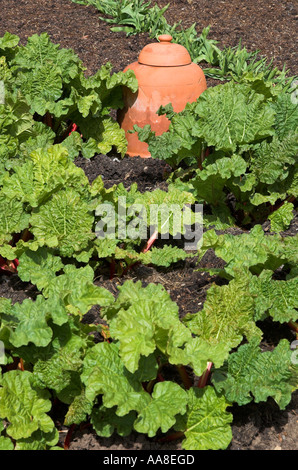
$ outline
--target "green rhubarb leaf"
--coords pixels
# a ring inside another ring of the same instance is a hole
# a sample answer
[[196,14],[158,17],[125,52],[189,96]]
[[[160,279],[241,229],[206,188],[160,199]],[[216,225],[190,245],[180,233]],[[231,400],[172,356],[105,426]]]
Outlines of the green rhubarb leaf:
[[271,107],[264,100],[264,96],[255,92],[250,85],[238,84],[231,81],[225,84],[209,88],[199,97],[194,111],[200,118],[199,123],[195,131],[198,137],[202,138],[206,141],[208,146],[214,146],[216,150],[223,150],[227,152],[235,152],[239,146],[254,142],[273,134],[274,117],[275,115]]
[[182,365],[191,367],[196,375],[200,376],[203,374],[207,367],[208,362],[211,362],[216,368],[221,367],[228,356],[230,349],[229,344],[224,344],[221,342],[213,342],[197,337],[188,336],[189,333],[183,332],[183,337],[180,331],[180,339],[179,336],[179,329],[176,327],[174,331],[172,332],[167,349],[169,356],[169,362],[173,364]]
[[15,197],[24,202],[29,202],[32,207],[37,207],[48,200],[51,195],[65,187],[69,189],[73,188],[79,191],[88,185],[88,180],[83,170],[79,168],[69,159],[67,149],[62,145],[56,145],[43,149],[37,149],[30,154],[29,160],[25,164],[15,168],[15,174],[5,177],[3,183],[3,192],[9,199]]
[[259,181],[268,185],[284,181],[285,180],[296,161],[296,157],[298,149],[298,141],[297,134],[289,133],[281,142],[275,135],[269,143],[265,140],[258,145],[254,146],[254,151],[250,160],[250,171],[257,179]]
[[277,98],[272,105],[276,114],[275,119],[275,125],[276,133],[281,140],[291,132],[297,132],[298,114],[298,109],[297,105],[292,98],[290,93],[280,93]]
[[0,437],[0,451],[9,451],[14,450],[14,445],[11,439],[7,437],[1,436]]
[[211,344],[203,339],[193,337],[190,329],[180,322],[177,304],[172,301],[168,293],[159,285],[150,284],[143,289],[140,282],[134,283],[128,280],[123,286],[119,287],[120,293],[115,303],[102,311],[108,320],[112,337],[119,340],[119,353],[127,369],[133,373],[139,373],[142,361],[149,358],[155,351],[164,353],[171,364],[191,366],[197,375],[201,375],[206,368],[208,360],[219,366],[222,365],[230,348],[222,344]]
[[14,450],[14,445],[11,439],[2,435],[1,434],[4,430],[4,425],[2,421],[0,421],[0,450]]
[[6,431],[9,436],[16,440],[24,438],[29,438],[35,431],[39,430],[46,433],[52,432],[54,427],[53,421],[47,414],[51,408],[50,393],[46,390],[42,390],[34,384],[33,374],[28,371],[22,371],[14,370],[5,373],[0,382],[0,417],[8,420],[9,424]]
[[153,192],[148,191],[136,197],[134,204],[142,204],[146,212],[148,226],[153,225],[160,234],[169,234],[175,236],[185,233],[185,225],[191,225],[194,221],[198,221],[202,222],[201,217],[196,217],[189,206],[195,202],[195,198],[190,192],[182,191],[174,185],[170,184],[166,192],[159,189],[152,191]]
[[255,306],[256,310],[255,319],[260,320],[269,315],[271,316],[273,320],[282,323],[298,320],[298,312],[297,308],[298,302],[298,277],[294,277],[288,280],[273,280],[272,278],[273,272],[264,270],[259,276],[251,276],[251,279],[249,289],[255,300]]
[[26,134],[26,140],[20,144],[20,150],[24,156],[29,158],[32,153],[38,149],[43,149],[44,151],[51,148],[53,146],[56,136],[55,132],[51,128],[45,124],[41,122],[36,122],[36,120],[31,128],[28,132],[28,137]]
[[173,113],[171,105],[167,105],[166,107],[162,107],[158,110],[158,114],[166,114],[170,121],[169,130],[158,136],[152,131],[150,125],[145,125],[144,128],[134,125],[134,131],[138,133],[138,139],[148,143],[150,153],[152,157],[167,161],[171,165],[175,166],[180,163],[183,159],[191,157],[197,157],[201,152],[201,142],[194,134],[194,129],[198,126],[197,117],[193,112],[194,104],[187,103],[185,110],[177,114]]
[[98,408],[94,408],[91,415],[91,422],[94,429],[97,435],[101,437],[110,437],[114,431],[117,431],[117,434],[124,437],[129,435],[133,429],[133,424],[136,418],[136,413],[133,411],[124,416],[119,416],[115,413],[116,409],[114,408],[105,408],[103,405]]
[[203,309],[196,314],[192,315],[187,315],[184,320],[191,331],[201,339],[212,345],[222,344],[223,352],[238,346],[245,336],[249,340],[254,337],[261,338],[262,334],[261,330],[257,327],[254,320],[255,310],[254,300],[249,291],[249,278],[240,274],[227,285],[219,286],[215,285],[209,288],[207,292],[207,297]]
[[[155,436],[159,428],[165,434],[176,422],[175,415],[186,413],[187,399],[187,392],[181,388],[178,384],[166,381],[155,384],[151,398],[138,415],[133,427],[137,432],[144,433],[151,437]],[[168,400],[170,396],[172,400]]]
[[182,448],[188,450],[215,450],[226,449],[232,440],[231,424],[233,419],[233,415],[225,410],[230,404],[223,395],[216,392],[213,387],[207,386],[202,389],[196,388],[191,388],[188,392],[188,399],[187,412],[177,420],[176,429],[183,432],[185,437],[182,443]]
[[180,260],[184,260],[188,257],[193,256],[182,249],[177,247],[173,247],[170,245],[166,245],[165,247],[159,248],[154,247],[145,253],[139,253],[133,250],[123,249],[116,247],[115,250],[115,259],[122,259],[129,263],[140,262],[145,265],[152,264],[158,266],[168,267],[172,264]]
[[17,66],[22,70],[30,70],[50,64],[55,68],[59,70],[64,79],[68,81],[76,76],[77,72],[81,69],[81,61],[71,49],[61,49],[59,45],[52,43],[48,34],[47,33],[43,33],[40,35],[35,34],[28,38],[27,44],[19,49],[18,53],[14,59],[13,64]]
[[44,288],[48,287],[49,283],[56,277],[56,273],[61,270],[64,266],[60,257],[53,254],[49,249],[42,247],[36,251],[26,250],[19,259],[18,274],[22,281],[29,282],[29,281],[37,286],[38,290],[42,291]]
[[36,112],[43,116],[48,111],[50,111],[48,104],[57,102],[62,96],[63,92],[63,83],[68,83],[82,71],[81,61],[72,50],[60,49],[59,45],[52,43],[47,32],[40,35],[35,34],[28,38],[27,44],[19,49],[12,62],[14,66],[18,67],[19,73],[17,77],[17,83],[31,106],[32,112]]
[[[254,340],[247,344],[240,346],[237,352],[231,354],[225,366],[221,369],[216,370],[212,376],[212,382],[217,390],[224,393],[227,399],[231,402],[236,402],[240,405],[245,405],[253,400],[257,403],[262,401],[266,401],[268,397],[273,397],[281,409],[285,409],[291,399],[291,394],[293,390],[292,378],[293,376],[291,369],[293,366],[291,359],[292,352],[288,340],[281,340],[277,347],[271,351],[262,352],[258,342]],[[296,389],[298,384],[296,381]]]
[[172,315],[178,316],[178,307],[171,299],[169,295],[161,284],[157,284],[149,283],[146,287],[142,288],[142,282],[140,281],[133,282],[133,281],[128,280],[124,282],[124,284],[118,287],[119,293],[115,302],[108,307],[102,309],[102,316],[110,322],[121,309],[128,309],[135,304],[139,304],[143,301],[153,301],[162,306],[162,308],[168,311],[172,311]]
[[89,311],[94,305],[107,306],[114,302],[114,297],[108,290],[100,286],[96,286],[94,283],[94,272],[90,265],[83,268],[77,268],[72,265],[66,265],[64,268],[64,274],[54,277],[44,291],[44,295],[50,299],[53,298],[55,299],[60,298],[66,307],[74,307],[73,314],[77,309],[82,316]]
[[[159,249],[153,246],[150,251],[150,256],[151,260],[147,263],[145,262],[144,264],[151,264],[158,266],[168,267],[172,264],[178,262],[176,261],[185,260],[187,257],[194,256],[180,248],[169,245]],[[142,256],[141,259],[142,262]]]
[[273,214],[269,215],[268,218],[271,222],[271,231],[274,232],[278,232],[283,231],[288,229],[292,220],[294,216],[293,212],[294,206],[293,204],[286,201],[283,204],[280,208],[273,212]]
[[248,164],[245,161],[240,155],[234,154],[229,157],[222,151],[218,151],[213,153],[204,160],[202,170],[197,170],[195,176],[191,181],[194,195],[200,200],[205,201],[216,207],[219,206],[222,213],[226,212],[226,194],[224,188],[228,181],[232,176],[237,177],[244,175]]
[[[131,282],[127,284],[122,288],[116,303],[111,307],[111,311],[115,310],[122,301],[122,307],[110,321],[110,330],[112,337],[119,340],[120,344],[120,355],[127,369],[132,373],[138,369],[139,365],[139,361],[142,356],[148,356],[154,352],[157,347],[164,353],[168,342],[168,338],[173,329],[180,326],[180,322],[178,314],[178,307],[170,298],[168,293],[158,285],[149,284],[146,288],[142,288],[140,282],[133,286]],[[130,284],[133,288],[128,292],[129,298],[126,297],[127,288]]]
[[20,94],[14,95],[6,92],[5,99],[5,104],[3,105],[0,104],[0,118],[1,128],[3,125],[4,134],[17,138],[22,141],[26,138],[26,134],[30,132],[34,126],[34,122],[32,114],[30,111],[30,107],[27,102]]
[[123,157],[127,149],[127,142],[124,130],[120,128],[119,124],[110,117],[102,118],[103,117],[88,119],[88,123],[78,117],[76,120],[84,136],[87,140],[82,146],[82,155],[86,158],[90,158],[96,154],[107,154],[115,147],[116,151]]
[[31,106],[31,114],[37,113],[42,116],[45,115],[48,110],[47,102],[55,102],[62,96],[62,79],[60,71],[53,67],[52,62],[47,62],[38,68],[38,66],[29,73],[19,73],[17,79],[19,85],[23,94],[27,101]]
[[235,271],[248,268],[253,272],[258,273],[265,269],[275,270],[288,260],[297,261],[297,242],[294,236],[293,243],[286,248],[288,243],[287,239],[282,239],[279,234],[270,235],[266,235],[263,229],[260,225],[256,225],[249,233],[244,233],[240,235],[235,235],[227,234],[215,236],[215,232],[211,230],[204,234],[203,243],[201,254],[204,254],[208,249],[213,248],[217,256],[223,259],[226,263],[223,271],[231,277],[235,276]]
[[[37,361],[34,366],[34,374],[37,382],[36,383],[43,388],[48,388],[54,390],[58,394],[63,390],[71,385],[73,385],[76,390],[75,377],[75,373],[79,372],[81,368],[83,359],[83,352],[86,347],[86,340],[78,335],[68,333],[68,337],[64,336],[64,341],[59,340],[59,336],[55,338],[54,342],[45,350]],[[58,331],[65,334],[66,336],[67,330],[66,328]]]
[[130,411],[137,410],[141,411],[148,401],[148,395],[144,390],[141,383],[136,376],[128,371],[120,357],[119,352],[119,345],[116,343],[111,343],[103,342],[96,345],[88,350],[85,356],[81,378],[86,387],[86,398],[93,402],[98,395],[102,395],[103,405],[107,408],[112,408],[117,405],[116,415],[121,416],[126,416]]
[[58,248],[61,256],[71,256],[74,252],[78,252],[85,248],[88,244],[89,240],[93,239],[94,235],[92,230],[94,218],[87,203],[83,201],[79,193],[69,188],[68,188],[53,195],[51,199],[43,205],[36,209],[30,219],[32,233],[41,246],[53,247]]
[[7,49],[15,48],[19,43],[20,38],[16,35],[12,34],[8,32],[5,32],[4,37],[3,35],[0,39],[0,46],[1,54]]
[[6,198],[2,191],[0,194],[0,246],[5,242],[10,242],[14,233],[19,233],[23,230],[28,227],[29,223],[29,214],[26,214],[24,208],[23,203],[14,198],[10,200],[11,199]]
[[107,258],[112,256],[115,254],[116,248],[119,243],[119,240],[113,239],[104,238],[102,239],[96,239],[94,242],[94,247],[96,251],[96,255],[100,258]]
[[6,305],[2,304],[1,308],[3,315],[2,324],[11,327],[10,334],[10,342],[16,347],[29,344],[31,342],[38,346],[46,346],[51,341],[52,335],[52,330],[48,325],[45,317],[46,313],[43,308],[45,303],[40,295],[35,302],[30,299],[25,299],[22,304]]
[[26,438],[19,439],[16,444],[15,450],[32,450],[36,451],[49,450],[53,449],[58,450],[58,449],[62,450],[62,448],[57,446],[59,439],[59,433],[57,429],[53,429],[53,431],[46,433],[39,430],[35,431],[30,437]]
[[36,300],[26,299],[21,303],[16,303],[12,305],[9,303],[0,305],[3,315],[3,324],[7,325],[10,329],[10,342],[16,347],[20,347],[32,343],[37,346],[44,347],[50,343],[53,333],[51,327],[47,324],[51,317],[53,321],[60,325],[67,322],[67,314],[63,306],[58,303],[51,300],[46,300],[43,296],[39,295]]
[[85,391],[86,390],[82,389],[81,393],[75,396],[69,407],[64,420],[64,425],[69,426],[73,424],[80,424],[85,421],[87,416],[91,414],[93,406],[93,403],[88,400],[85,395]]

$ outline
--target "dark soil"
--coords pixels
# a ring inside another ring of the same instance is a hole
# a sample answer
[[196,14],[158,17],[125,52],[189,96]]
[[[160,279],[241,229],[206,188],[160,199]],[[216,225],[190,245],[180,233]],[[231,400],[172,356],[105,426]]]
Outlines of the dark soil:
[[[31,34],[47,32],[53,41],[64,47],[73,49],[83,61],[88,73],[94,73],[100,66],[108,61],[112,63],[115,71],[121,70],[127,65],[136,60],[140,51],[150,41],[147,34],[128,37],[123,33],[112,33],[108,25],[99,19],[99,14],[95,8],[75,4],[68,0],[1,0],[0,37],[7,31],[19,35],[23,44]],[[293,75],[298,73],[296,32],[298,12],[295,3],[285,0],[245,0],[214,1],[206,0],[172,0],[166,15],[169,23],[181,21],[185,28],[196,22],[198,31],[211,24],[210,37],[218,40],[220,46],[236,46],[241,38],[244,46],[251,51],[258,50],[281,69],[284,63]],[[273,400],[258,404],[251,404],[241,407],[233,406],[231,410],[234,417],[232,428],[233,438],[228,450],[298,450],[298,396],[296,392],[286,410],[281,411]],[[157,270],[152,267],[138,266],[122,278],[115,278],[111,281],[108,276],[103,275],[96,281],[116,294],[118,285],[128,279],[141,279],[143,283],[156,282],[163,284],[179,307],[181,316],[201,309],[206,296],[206,292],[212,283],[223,282],[207,273],[197,271],[197,259],[192,259],[165,270]],[[125,157],[122,161],[116,153],[108,155],[99,155],[89,161],[82,158],[76,160],[77,165],[82,167],[91,181],[100,173],[108,187],[121,182],[127,187],[134,182],[138,183],[139,190],[144,191],[167,188],[164,177],[167,168],[163,162]],[[173,443],[161,443],[156,439],[150,439],[145,436],[134,434],[125,438],[114,436],[108,439],[100,438],[87,425],[74,429],[70,446],[70,450],[173,450],[180,449],[180,441]],[[21,302],[28,297],[34,298],[36,291],[33,285],[21,282],[17,276],[0,275],[0,296],[12,298],[13,302]],[[270,346],[281,337],[287,337],[290,341],[296,338],[282,324],[278,330],[274,327],[277,337],[271,338],[272,326],[269,321],[264,330],[264,346]],[[220,262],[210,250],[201,261],[200,267],[211,268]],[[63,425],[63,408],[57,411],[57,423],[59,427],[62,444],[68,430]],[[298,227],[296,218],[287,232],[288,236],[296,234]],[[97,320],[97,311],[89,311],[88,321]],[[208,86],[213,86],[216,81],[207,79]],[[169,0],[156,2],[163,7]],[[232,228],[230,232],[236,234],[240,231]]]

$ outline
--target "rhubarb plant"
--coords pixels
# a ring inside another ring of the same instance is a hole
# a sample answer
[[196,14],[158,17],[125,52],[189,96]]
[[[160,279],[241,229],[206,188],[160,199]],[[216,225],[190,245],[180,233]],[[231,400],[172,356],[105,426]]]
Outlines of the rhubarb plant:
[[[127,190],[122,183],[106,190],[100,175],[91,185],[83,170],[76,166],[64,145],[57,144],[44,149],[35,149],[25,160],[4,173],[0,187],[1,226],[0,231],[0,256],[10,262],[20,258],[26,251],[34,255],[39,249],[48,248],[58,256],[67,258],[73,263],[78,262],[98,266],[106,261],[117,264],[119,272],[136,263],[149,264],[166,267],[193,254],[172,244],[168,237],[183,236],[185,229],[184,221],[187,213],[187,219],[191,224],[195,215],[189,206],[194,202],[193,195],[170,186],[168,191],[156,190],[149,194],[139,192],[136,184]],[[144,252],[151,219],[156,238],[164,236],[163,245]],[[114,218],[109,226],[115,228],[112,238],[105,230],[100,230],[99,225],[106,226],[106,219],[102,210],[109,208]],[[163,210],[173,205],[174,209],[163,215]],[[140,207],[145,216],[139,218]],[[156,210],[152,216],[152,206]]]
[[[204,221],[207,227],[212,225],[220,229],[235,224],[246,226],[252,223],[263,222],[270,215],[273,230],[285,230],[293,217],[293,202],[297,196],[297,107],[291,99],[291,94],[272,84],[267,82],[261,77],[249,78],[242,83],[230,82],[207,89],[194,103],[187,104],[184,110],[179,113],[174,112],[171,104],[160,108],[157,114],[165,114],[170,121],[169,130],[157,137],[148,124],[143,128],[133,126],[140,139],[148,143],[152,157],[166,160],[175,169],[170,179],[181,189],[191,192],[196,200],[207,205]],[[209,153],[207,158],[203,158],[207,147]],[[277,209],[281,209],[276,216],[271,213]],[[284,202],[286,207],[281,208]]]
[[63,143],[73,158],[81,152],[85,157],[90,158],[96,153],[107,153],[114,147],[120,154],[125,155],[127,143],[123,132],[116,121],[111,117],[110,110],[122,107],[122,86],[127,86],[133,91],[137,91],[137,80],[131,71],[112,74],[112,64],[103,65],[94,75],[85,76],[85,68],[77,55],[70,49],[63,49],[57,44],[52,43],[47,33],[29,37],[26,45],[20,45],[18,36],[7,33],[0,39],[0,80],[4,81],[5,101],[0,106],[1,151],[0,156],[0,164],[22,153],[28,154],[39,147],[45,148],[55,143]]
[[[173,432],[182,436],[182,448],[189,450],[225,449],[232,439],[231,427],[232,415],[227,409],[233,402],[244,404],[252,400],[259,402],[272,397],[282,409],[290,402],[292,392],[297,388],[297,366],[292,362],[289,342],[284,339],[273,351],[261,352],[259,345],[262,338],[255,297],[249,295],[249,277],[238,276],[228,284],[208,289],[204,309],[181,322],[177,305],[161,285],[149,284],[143,288],[140,282],[126,281],[119,289],[119,294],[115,297],[108,291],[94,284],[94,274],[92,268],[61,267],[53,257],[48,264],[48,274],[42,281],[42,292],[36,298],[13,304],[7,299],[0,299],[0,339],[5,344],[6,365],[10,364],[13,358],[21,357],[24,370],[6,370],[5,364],[0,382],[0,417],[8,423],[0,443],[7,449],[12,447],[11,438],[17,441],[16,448],[45,449],[55,447],[58,439],[54,424],[49,415],[52,395],[69,407],[65,417],[65,424],[69,426],[89,420],[99,436],[109,436],[115,431],[124,436],[135,430],[150,437]],[[212,384],[199,389],[191,379],[182,382],[178,373],[185,367],[193,372],[193,378],[199,377],[212,361]],[[80,320],[92,305],[97,307],[103,322],[98,324],[86,324]],[[22,426],[18,425],[20,401],[23,405]],[[167,378],[169,367],[178,371]],[[99,334],[102,338],[99,342],[94,339]],[[14,395],[16,386],[20,393]],[[262,370],[262,382],[258,370]]]

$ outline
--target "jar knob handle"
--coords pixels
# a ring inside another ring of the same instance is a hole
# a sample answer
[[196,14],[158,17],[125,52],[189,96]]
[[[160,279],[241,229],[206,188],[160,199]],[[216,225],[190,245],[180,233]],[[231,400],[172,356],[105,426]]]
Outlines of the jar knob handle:
[[172,37],[172,36],[168,34],[165,34],[158,36],[158,40],[162,43],[167,43],[171,42],[173,38]]

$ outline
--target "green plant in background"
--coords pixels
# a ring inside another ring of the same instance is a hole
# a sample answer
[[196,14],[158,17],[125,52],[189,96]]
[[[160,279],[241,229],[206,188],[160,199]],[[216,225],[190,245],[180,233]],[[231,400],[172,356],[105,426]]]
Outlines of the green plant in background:
[[180,22],[173,25],[168,24],[164,15],[171,4],[167,4],[164,8],[160,8],[155,2],[153,6],[151,1],[137,0],[72,0],[73,2],[85,5],[92,5],[107,16],[100,18],[110,24],[115,24],[119,26],[111,27],[112,31],[118,32],[122,31],[128,34],[149,33],[150,37],[156,39],[162,34],[170,34],[173,38],[173,42],[181,44],[189,51],[192,61],[196,63],[205,62],[213,67],[204,68],[204,73],[211,78],[223,80],[240,80],[248,73],[255,75],[262,74],[265,80],[281,84],[288,88],[296,77],[287,77],[288,72],[284,67],[281,71],[273,65],[273,59],[268,63],[267,58],[260,56],[260,51],[249,52],[242,45],[240,40],[238,46],[218,48],[218,41],[207,37],[210,31],[210,26],[203,29],[199,36],[196,29],[196,22],[186,30]]

